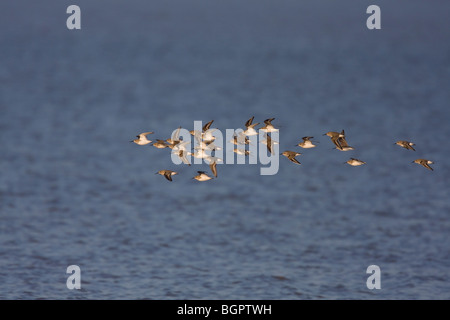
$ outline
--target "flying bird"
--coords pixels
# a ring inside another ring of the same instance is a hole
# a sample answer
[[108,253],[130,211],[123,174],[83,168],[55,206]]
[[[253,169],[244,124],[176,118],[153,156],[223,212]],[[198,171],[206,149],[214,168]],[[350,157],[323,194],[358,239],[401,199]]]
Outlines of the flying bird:
[[291,151],[284,151],[284,152],[280,154],[286,156],[289,160],[295,163],[300,165],[301,164],[295,157],[299,155],[301,155],[302,154],[297,152]]
[[428,169],[433,171],[433,168],[428,165],[435,163],[431,161],[426,159],[417,159],[412,162],[415,163],[416,163],[421,165]]
[[314,138],[312,136],[308,136],[306,137],[302,137],[303,142],[298,143],[297,146],[299,146],[303,148],[313,148],[317,146],[310,140]]
[[206,181],[211,179],[213,178],[209,176],[203,171],[197,171],[198,175],[194,176],[193,179],[196,179],[198,181]]
[[332,142],[335,144],[336,148],[342,150],[342,144],[344,144],[348,146],[347,142],[345,140],[345,133],[343,129],[340,133],[331,131],[324,134],[322,134],[330,137]]
[[367,163],[365,162],[355,158],[350,158],[346,163],[352,166],[359,166]]
[[416,145],[415,144],[411,142],[403,140],[400,140],[395,143],[395,144],[400,146],[406,149],[416,151],[412,146]]
[[276,118],[272,118],[264,120],[265,126],[264,126],[259,129],[265,132],[276,132],[280,130],[278,129],[277,129],[270,123]]
[[160,149],[169,147],[168,143],[167,145],[166,142],[166,141],[158,139],[157,138],[157,142],[153,143],[153,146]]
[[155,133],[153,132],[143,132],[136,136],[139,139],[135,139],[129,142],[133,142],[139,145],[146,145],[152,142],[152,141],[147,139],[147,135]]
[[167,180],[172,181],[172,175],[174,175],[178,174],[177,172],[169,170],[161,170],[157,172],[154,174],[159,174],[164,176]]
[[246,129],[243,133],[247,136],[259,135],[258,134],[258,133],[254,128],[255,126],[259,124],[260,123],[252,123],[254,118],[254,116],[252,116],[245,124]]

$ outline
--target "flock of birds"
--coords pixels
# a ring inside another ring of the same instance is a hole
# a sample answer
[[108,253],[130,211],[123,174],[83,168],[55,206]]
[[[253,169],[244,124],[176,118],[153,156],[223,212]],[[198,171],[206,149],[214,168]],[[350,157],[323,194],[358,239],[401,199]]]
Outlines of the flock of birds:
[[[198,146],[193,148],[195,153],[190,152],[185,146],[191,142],[181,140],[180,135],[181,126],[177,129],[171,138],[164,140],[158,139],[154,142],[146,137],[154,132],[152,131],[140,133],[137,138],[131,141],[138,145],[142,146],[151,144],[155,147],[160,149],[169,148],[179,157],[182,162],[190,166],[191,164],[186,156],[190,155],[196,158],[204,159],[209,165],[212,175],[217,178],[217,162],[223,161],[220,158],[210,155],[210,151],[220,150],[220,147],[214,145],[215,136],[211,133],[216,129],[210,129],[214,120],[211,120],[203,126],[201,131],[190,130],[190,134],[198,141]],[[250,144],[249,136],[254,136],[259,134],[255,127],[260,123],[253,123],[254,117],[251,117],[245,124],[246,130],[237,135],[235,134],[233,138],[230,142],[237,146]],[[276,118],[269,118],[264,121],[264,126],[258,129],[264,132],[264,140],[260,141],[266,146],[269,153],[274,154],[274,150],[273,146],[279,143],[271,138],[270,133],[279,131],[279,129],[274,127],[271,122]],[[329,137],[334,145],[334,149],[344,151],[355,150],[348,143],[346,139],[344,129],[340,132],[330,131],[324,134]],[[311,139],[315,138],[311,136],[305,136],[296,146],[307,149],[316,147],[316,142]],[[300,165],[301,163],[295,158],[302,153],[288,150],[280,153],[293,163]],[[415,151],[414,146],[415,144],[409,141],[400,140],[393,143],[405,149]],[[197,175],[192,178],[198,181],[205,181],[214,179],[204,171],[197,171]],[[167,180],[172,181],[172,176],[179,173],[171,170],[160,170],[155,173],[164,176]],[[426,159],[419,158],[411,162],[421,165],[430,170],[434,169],[429,165],[434,163]],[[360,166],[367,163],[363,161],[355,158],[350,158],[346,163],[351,166]],[[242,148],[235,148],[233,151],[238,154],[246,156],[250,156],[250,151]]]

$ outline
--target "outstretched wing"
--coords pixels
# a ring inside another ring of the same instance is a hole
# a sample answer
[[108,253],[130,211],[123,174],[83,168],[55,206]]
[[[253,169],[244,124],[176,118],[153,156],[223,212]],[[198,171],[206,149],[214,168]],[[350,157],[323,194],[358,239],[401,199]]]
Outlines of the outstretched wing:
[[164,174],[164,176],[167,180],[172,181],[171,171],[170,173],[170,171],[166,171]]
[[248,121],[247,119],[247,123],[246,121],[245,125],[247,128],[252,124],[254,117],[253,115]]
[[212,124],[214,120],[209,121],[211,122],[206,123],[203,127],[203,132],[207,131],[210,127]]
[[215,177],[217,177],[217,175],[216,162],[214,162],[216,161],[212,162],[209,166],[211,170]]
[[289,161],[290,160],[295,163],[300,165],[301,163],[294,157],[289,157]]
[[264,120],[264,123],[267,125],[271,125],[271,121],[272,121],[276,118],[271,118]]

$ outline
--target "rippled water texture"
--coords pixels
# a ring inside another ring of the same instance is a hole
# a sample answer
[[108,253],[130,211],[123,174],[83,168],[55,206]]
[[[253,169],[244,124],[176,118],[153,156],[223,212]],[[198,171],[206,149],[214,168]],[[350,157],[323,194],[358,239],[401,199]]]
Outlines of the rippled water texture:
[[[0,12],[0,299],[449,299],[449,177],[450,55],[448,1],[377,1],[382,13],[382,30],[366,29],[366,9],[371,3],[364,1],[180,1],[76,1],[82,10],[81,31],[66,29],[68,1],[2,1]],[[280,127],[280,150],[299,150],[300,167],[282,157],[277,175],[260,176],[260,165],[218,165],[218,179],[200,183],[192,179],[197,170],[210,170],[206,165],[176,166],[170,161],[170,151],[128,142],[142,131],[156,131],[152,138],[166,139],[179,126],[191,130],[194,120],[213,121],[216,129],[241,128],[252,115],[258,123],[274,116],[273,125]],[[338,152],[323,132],[344,130],[354,151]],[[81,268],[81,290],[66,289],[66,267],[75,264]],[[381,268],[381,290],[368,290],[366,268],[373,263]],[[295,146],[303,136],[315,136],[319,147],[306,150]],[[419,157],[435,161],[433,172],[410,162]],[[416,142],[416,153],[393,144],[400,138]],[[171,183],[154,172],[168,168],[179,172]],[[362,167],[351,167],[343,163],[351,156],[368,162]]]

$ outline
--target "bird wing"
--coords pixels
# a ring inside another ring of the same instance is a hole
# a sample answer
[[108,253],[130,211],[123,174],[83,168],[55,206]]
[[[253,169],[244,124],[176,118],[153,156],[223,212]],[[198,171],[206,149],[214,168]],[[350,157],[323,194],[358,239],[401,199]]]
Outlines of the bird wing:
[[247,128],[250,127],[251,123],[252,124],[254,117],[253,115],[248,121],[247,119],[247,123],[246,121],[245,125]]
[[270,143],[268,140],[267,143],[267,148],[270,153],[273,154],[272,148],[272,144],[270,140]]
[[271,121],[272,121],[276,118],[272,118],[264,120],[264,123],[267,125],[271,125]]
[[215,177],[217,177],[217,175],[216,162],[214,162],[216,161],[212,162],[209,166],[211,170]]
[[337,139],[338,143],[340,144],[341,148],[346,147],[348,147],[349,146],[346,140],[344,140],[346,139],[341,137]]
[[181,129],[181,125],[180,127],[176,129],[173,133],[172,138],[173,141],[180,141],[179,137]]
[[425,162],[420,163],[426,168],[432,170],[433,172],[433,168],[432,168]]
[[203,131],[207,131],[210,127],[212,124],[214,120],[209,121],[211,122],[206,123],[203,127]]
[[171,171],[166,171],[165,173],[164,171],[164,176],[167,180],[172,181]]
[[338,137],[331,137],[332,142],[336,145],[337,148],[342,150],[342,148],[340,140]]
[[288,159],[297,164],[302,164],[294,157],[288,157]]

